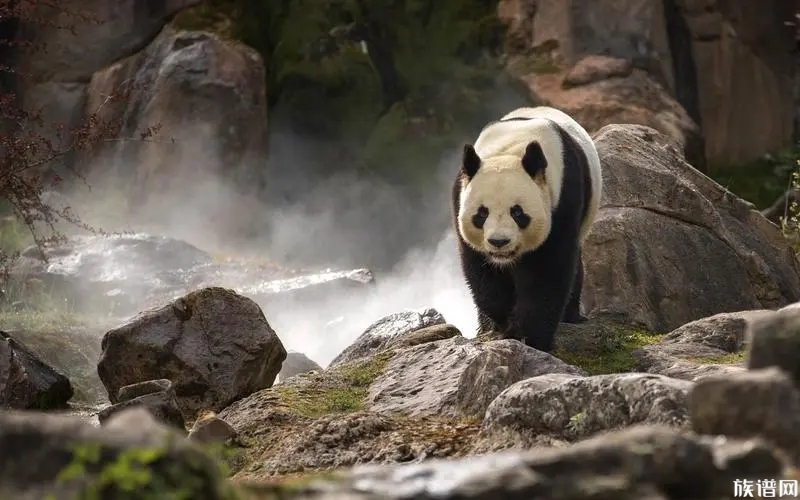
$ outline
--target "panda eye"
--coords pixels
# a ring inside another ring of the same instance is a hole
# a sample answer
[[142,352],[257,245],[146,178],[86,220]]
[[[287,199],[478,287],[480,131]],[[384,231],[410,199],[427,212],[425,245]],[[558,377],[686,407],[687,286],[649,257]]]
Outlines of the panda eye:
[[481,230],[487,219],[489,214],[489,210],[484,206],[480,206],[475,214],[472,218],[472,222],[475,227]]
[[531,218],[524,211],[520,205],[513,205],[509,211],[511,216],[520,229],[524,229],[530,224]]

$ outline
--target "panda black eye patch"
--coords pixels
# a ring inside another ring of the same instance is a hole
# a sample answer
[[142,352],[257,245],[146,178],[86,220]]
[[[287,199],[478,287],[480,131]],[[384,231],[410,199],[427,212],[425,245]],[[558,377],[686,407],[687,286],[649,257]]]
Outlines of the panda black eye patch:
[[472,222],[475,227],[479,229],[482,229],[488,217],[489,213],[488,208],[484,206],[480,206],[475,214],[472,218]]
[[520,205],[513,205],[509,211],[511,216],[520,229],[524,229],[530,224],[531,218],[524,211]]

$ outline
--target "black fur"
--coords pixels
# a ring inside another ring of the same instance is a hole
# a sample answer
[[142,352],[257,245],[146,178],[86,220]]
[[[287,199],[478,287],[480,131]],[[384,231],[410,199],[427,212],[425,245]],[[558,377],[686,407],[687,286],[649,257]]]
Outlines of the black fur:
[[547,352],[552,350],[556,331],[560,322],[578,323],[583,319],[580,313],[580,298],[583,281],[583,268],[580,256],[579,239],[580,226],[586,215],[592,190],[588,161],[584,152],[570,135],[554,123],[564,144],[564,166],[563,181],[559,203],[553,212],[551,231],[546,241],[536,250],[523,255],[515,265],[501,268],[493,265],[480,253],[468,246],[459,235],[457,220],[462,183],[470,179],[462,165],[452,191],[453,218],[459,241],[459,248],[462,270],[477,308],[481,330],[498,330],[510,337],[522,340],[529,346]]
[[472,145],[468,144],[464,146],[462,161],[462,170],[468,179],[472,179],[477,172],[481,164],[481,160],[477,153]]

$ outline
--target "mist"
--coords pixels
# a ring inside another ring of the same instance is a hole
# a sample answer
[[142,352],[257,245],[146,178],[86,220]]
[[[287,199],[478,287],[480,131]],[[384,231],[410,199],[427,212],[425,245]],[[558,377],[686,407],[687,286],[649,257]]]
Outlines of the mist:
[[[370,325],[385,315],[411,309],[435,308],[467,337],[475,336],[477,317],[460,271],[456,241],[450,222],[450,191],[460,155],[460,148],[447,152],[431,168],[425,187],[393,184],[385,179],[344,168],[327,174],[318,172],[320,158],[314,158],[306,141],[285,133],[276,133],[270,145],[270,155],[263,165],[242,165],[237,170],[266,172],[266,193],[251,196],[236,188],[230,171],[220,176],[218,150],[213,138],[203,133],[208,127],[184,129],[169,150],[169,178],[151,177],[145,203],[123,207],[118,206],[126,196],[120,194],[119,173],[145,167],[119,164],[119,156],[104,155],[99,168],[93,165],[89,179],[90,191],[83,185],[74,185],[69,196],[81,217],[106,231],[131,231],[163,235],[186,241],[215,256],[231,260],[244,259],[275,263],[286,268],[309,272],[369,267],[377,280],[366,294],[361,291],[351,294],[332,293],[322,299],[291,302],[254,297],[288,350],[303,353],[324,367]],[[146,157],[152,158],[158,152],[149,148]]]

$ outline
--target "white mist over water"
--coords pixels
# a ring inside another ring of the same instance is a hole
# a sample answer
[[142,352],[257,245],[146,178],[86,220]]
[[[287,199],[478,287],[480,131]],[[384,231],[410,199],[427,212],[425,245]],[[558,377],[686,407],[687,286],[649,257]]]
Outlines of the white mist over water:
[[334,297],[316,303],[304,304],[304,308],[273,309],[267,304],[261,304],[268,319],[287,349],[304,353],[323,367],[347,347],[371,324],[385,315],[411,309],[434,308],[442,314],[446,321],[454,325],[467,337],[473,337],[477,327],[477,316],[459,267],[457,249],[454,232],[449,231],[434,248],[414,250],[387,276],[377,276],[374,291],[365,298],[361,295]]

